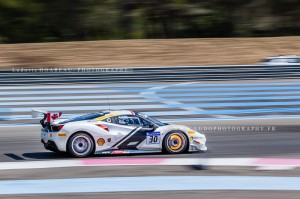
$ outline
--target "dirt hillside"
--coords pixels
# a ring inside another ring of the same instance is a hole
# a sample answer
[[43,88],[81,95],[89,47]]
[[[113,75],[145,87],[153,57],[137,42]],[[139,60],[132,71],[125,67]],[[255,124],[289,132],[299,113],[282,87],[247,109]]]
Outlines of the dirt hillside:
[[298,37],[283,37],[261,38],[243,38],[209,39],[177,39],[155,40],[115,40],[97,41],[75,42],[20,44],[2,44],[0,50],[0,68],[7,69],[14,67],[110,67],[135,66],[167,66],[190,65],[217,65],[240,64],[254,64],[263,58],[267,56],[283,54],[296,54],[300,55],[300,36]]

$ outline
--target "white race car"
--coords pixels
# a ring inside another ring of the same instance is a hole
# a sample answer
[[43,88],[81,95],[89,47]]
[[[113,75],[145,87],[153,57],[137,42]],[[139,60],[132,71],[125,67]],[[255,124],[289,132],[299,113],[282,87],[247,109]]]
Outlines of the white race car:
[[207,151],[205,134],[195,131],[186,126],[163,123],[153,118],[140,113],[126,110],[118,111],[106,111],[93,113],[84,115],[70,119],[60,119],[61,113],[56,113],[36,110],[32,110],[32,116],[37,117],[40,113],[44,113],[44,117],[40,122],[43,127],[41,130],[41,141],[46,149],[56,152],[66,152],[75,157],[86,157],[95,154],[116,154],[157,152],[176,153],[180,153],[198,151]]
[[276,56],[268,57],[264,59],[260,62],[257,64],[262,65],[299,65],[300,63],[300,57],[295,55],[278,55],[280,56]]

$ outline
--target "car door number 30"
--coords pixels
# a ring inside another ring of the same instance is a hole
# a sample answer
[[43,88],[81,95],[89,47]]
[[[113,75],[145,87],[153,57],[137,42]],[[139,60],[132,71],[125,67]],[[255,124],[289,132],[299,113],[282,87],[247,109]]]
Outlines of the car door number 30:
[[159,144],[160,142],[160,132],[148,132],[147,134],[147,138],[146,143],[149,144]]

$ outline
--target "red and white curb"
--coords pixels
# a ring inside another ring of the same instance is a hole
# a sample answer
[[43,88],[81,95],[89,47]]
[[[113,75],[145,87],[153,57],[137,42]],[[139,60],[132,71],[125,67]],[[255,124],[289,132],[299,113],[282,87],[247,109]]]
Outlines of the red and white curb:
[[254,167],[261,170],[283,170],[292,169],[300,167],[300,159],[276,158],[208,158],[204,159],[196,158],[100,158],[94,159],[83,159],[61,160],[39,161],[28,161],[8,162],[4,162],[0,163],[0,170],[28,169],[58,168],[69,167],[88,167],[92,166],[96,167],[107,166],[154,166],[176,166],[183,165],[181,166],[192,165],[217,166],[226,166],[249,167]]

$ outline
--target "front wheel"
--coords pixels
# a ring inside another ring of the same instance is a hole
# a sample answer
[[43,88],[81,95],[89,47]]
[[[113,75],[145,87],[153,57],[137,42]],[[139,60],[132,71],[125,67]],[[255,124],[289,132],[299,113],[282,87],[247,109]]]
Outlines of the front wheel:
[[185,152],[188,146],[188,142],[187,138],[183,132],[179,131],[172,131],[168,133],[164,139],[163,146],[164,151],[168,153],[178,154],[181,153]]
[[72,136],[68,142],[68,151],[73,157],[77,157],[81,158],[90,156],[93,153],[95,144],[94,143],[93,138],[92,140],[91,136],[86,133],[82,132],[83,133],[76,133],[73,135]]

